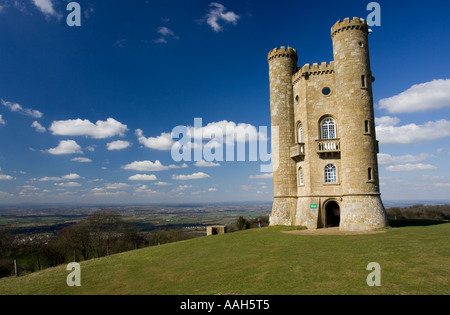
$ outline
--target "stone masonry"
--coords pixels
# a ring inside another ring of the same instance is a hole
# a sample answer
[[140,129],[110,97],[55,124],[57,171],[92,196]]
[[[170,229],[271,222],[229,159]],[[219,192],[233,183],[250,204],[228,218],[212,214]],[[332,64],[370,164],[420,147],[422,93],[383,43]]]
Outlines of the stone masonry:
[[333,44],[334,62],[297,67],[298,55],[296,49],[281,47],[273,50],[268,54],[270,86],[270,105],[271,109],[274,198],[272,214],[270,220],[271,225],[304,225],[311,229],[339,226],[343,231],[365,231],[388,226],[386,213],[380,195],[377,158],[378,148],[375,131],[372,86],[374,79],[371,72],[369,50],[369,27],[365,20],[358,18],[351,19],[347,18],[336,23],[331,30]]

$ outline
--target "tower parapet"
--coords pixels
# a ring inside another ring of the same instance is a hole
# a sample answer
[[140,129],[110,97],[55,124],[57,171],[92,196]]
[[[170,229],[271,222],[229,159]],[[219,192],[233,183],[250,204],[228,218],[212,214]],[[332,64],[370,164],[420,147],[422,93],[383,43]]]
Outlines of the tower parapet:
[[287,48],[283,46],[279,47],[281,48],[276,48],[269,52],[268,56],[268,60],[269,62],[273,59],[281,57],[293,58],[297,63],[298,59],[298,54],[296,49],[289,47]]
[[303,77],[307,77],[312,75],[316,75],[329,74],[334,73],[334,63],[332,60],[329,64],[325,62],[323,62],[319,65],[318,63],[315,63],[311,66],[310,64],[306,64],[302,67],[298,69],[300,70],[293,76],[293,82],[294,84]]
[[369,31],[369,26],[366,20],[365,20],[361,18],[355,17],[351,20],[348,18],[346,18],[342,21],[339,20],[331,29],[331,35],[332,39],[334,38],[336,34],[345,30],[352,29],[357,29],[365,31],[368,33]]

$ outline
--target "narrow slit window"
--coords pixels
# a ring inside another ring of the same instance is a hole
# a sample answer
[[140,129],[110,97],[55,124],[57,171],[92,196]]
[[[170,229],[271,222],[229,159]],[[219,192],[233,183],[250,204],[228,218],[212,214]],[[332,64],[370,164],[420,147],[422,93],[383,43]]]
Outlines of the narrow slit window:
[[368,180],[371,181],[373,179],[372,168],[368,168]]
[[369,133],[369,122],[367,119],[365,122],[365,133]]
[[366,77],[367,76],[363,75],[361,77],[362,88],[366,88]]
[[301,123],[298,126],[298,143],[303,143],[303,127]]
[[300,166],[298,173],[299,179],[299,185],[302,186],[304,185],[303,170]]

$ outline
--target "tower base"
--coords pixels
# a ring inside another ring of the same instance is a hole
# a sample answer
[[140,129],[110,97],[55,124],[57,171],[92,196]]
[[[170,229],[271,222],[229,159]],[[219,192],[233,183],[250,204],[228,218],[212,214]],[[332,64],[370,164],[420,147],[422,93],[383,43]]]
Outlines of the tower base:
[[340,230],[347,231],[368,231],[386,227],[389,225],[386,212],[380,196],[348,196],[343,198],[342,205],[341,215]]
[[332,227],[338,227],[342,231],[369,231],[389,226],[388,219],[381,199],[379,195],[356,195],[354,196],[330,197],[320,196],[322,197],[275,198],[274,202],[273,209],[270,219],[270,225],[299,226],[305,226],[309,229],[316,229]]
[[270,226],[290,226],[295,224],[292,219],[295,215],[295,213],[297,206],[297,197],[275,197],[274,200],[272,211],[270,218]]

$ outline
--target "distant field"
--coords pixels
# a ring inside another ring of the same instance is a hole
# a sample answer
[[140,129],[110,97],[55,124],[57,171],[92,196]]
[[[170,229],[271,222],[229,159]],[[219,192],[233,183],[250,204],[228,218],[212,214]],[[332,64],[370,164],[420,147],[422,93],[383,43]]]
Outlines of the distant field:
[[[65,280],[68,274],[64,266],[48,269],[18,278],[0,279],[0,294],[38,294],[53,295],[88,294],[113,295],[144,294],[148,295],[223,294],[279,295],[330,294],[334,295],[349,294],[410,294],[415,295],[450,294],[450,223],[429,223],[421,225],[385,229],[385,233],[366,235],[324,235],[320,236],[288,234],[281,232],[287,228],[273,227],[199,238],[114,255],[81,263],[81,288],[68,288]],[[381,265],[381,287],[369,287],[365,281],[369,273],[366,268],[371,261]]]
[[272,204],[268,203],[255,203],[227,204],[223,204],[180,205],[130,206],[91,206],[76,207],[64,206],[58,207],[54,206],[50,207],[9,207],[0,208],[0,227],[5,226],[11,226],[15,227],[18,233],[24,233],[28,234],[39,233],[52,233],[66,226],[77,222],[87,217],[100,210],[118,211],[123,219],[134,224],[136,228],[142,231],[149,231],[161,228],[173,228],[189,226],[204,226],[214,224],[233,224],[239,216],[243,216],[247,218],[255,218],[259,216],[269,216]]

